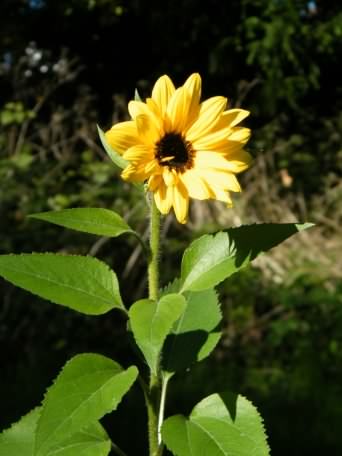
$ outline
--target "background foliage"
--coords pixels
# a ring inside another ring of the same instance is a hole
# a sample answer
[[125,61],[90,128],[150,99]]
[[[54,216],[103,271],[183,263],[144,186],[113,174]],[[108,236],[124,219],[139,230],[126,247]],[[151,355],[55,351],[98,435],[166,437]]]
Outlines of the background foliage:
[[[141,297],[146,286],[140,249],[131,239],[94,238],[26,218],[29,213],[73,207],[95,206],[113,208],[145,236],[147,232],[146,212],[138,191],[123,183],[101,148],[97,137],[96,122],[104,129],[126,116],[126,104],[136,86],[143,96],[148,94],[156,77],[166,72],[180,85],[192,71],[199,71],[204,79],[204,97],[218,94],[227,95],[232,106],[240,106],[253,112],[247,123],[254,133],[248,148],[255,159],[254,167],[243,176],[244,192],[230,211],[219,204],[193,203],[189,225],[180,228],[171,216],[164,221],[164,235],[173,237],[166,245],[163,266],[166,284],[178,266],[182,249],[196,235],[209,230],[251,222],[309,220],[319,225],[256,261],[256,265],[232,277],[220,290],[225,319],[224,336],[213,358],[183,375],[173,386],[177,407],[170,402],[168,412],[188,413],[203,394],[230,388],[245,394],[259,406],[270,436],[270,445],[276,455],[341,454],[342,335],[341,234],[342,109],[341,86],[337,70],[341,57],[342,15],[340,1],[250,0],[224,2],[119,0],[1,0],[0,11],[0,252],[60,251],[96,255],[114,267],[123,283],[121,288],[128,303]],[[91,319],[48,304],[1,281],[0,337],[1,341],[1,427],[5,427],[41,401],[42,392],[68,358],[82,351],[94,351],[115,357],[124,366],[131,364],[128,343],[122,336],[125,324],[117,312]],[[124,446],[138,452],[144,435],[139,420],[129,424],[137,439],[126,433],[128,417],[120,404],[115,422]],[[134,394],[123,401],[138,409],[140,399]]]

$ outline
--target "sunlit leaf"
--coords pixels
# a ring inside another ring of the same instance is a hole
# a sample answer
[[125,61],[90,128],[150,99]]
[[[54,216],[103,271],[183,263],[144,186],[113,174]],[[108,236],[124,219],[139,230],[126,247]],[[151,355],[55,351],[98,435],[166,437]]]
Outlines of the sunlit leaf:
[[130,389],[138,374],[137,369],[133,366],[125,370],[117,363],[110,359],[96,354],[83,354],[74,357],[66,364],[52,386],[48,390],[44,399],[42,410],[37,426],[35,456],[48,456],[51,450],[105,415],[115,409],[126,392]]
[[103,314],[116,307],[124,309],[121,298],[117,278],[114,272],[104,263],[92,257],[47,253],[43,254],[33,253],[34,254],[6,255],[0,255],[0,275],[12,283],[54,303],[62,305],[86,314],[93,315]]
[[119,214],[104,208],[72,208],[56,211],[43,212],[31,215],[28,217],[49,222],[57,225],[76,230],[101,236],[116,237],[124,233],[134,233],[134,232]]
[[96,422],[88,426],[65,440],[59,442],[50,448],[46,454],[46,456],[107,456],[111,450],[111,441],[106,432],[100,423]]
[[139,301],[132,305],[129,311],[130,322],[132,331],[137,344],[141,350],[151,370],[156,374],[161,350],[167,336],[170,332],[174,323],[180,316],[183,312],[186,306],[185,298],[181,295],[177,294],[164,295],[158,302],[146,299]]
[[163,440],[170,451],[176,456],[196,456],[203,454],[214,456],[269,456],[269,451],[262,419],[257,410],[246,398],[230,393],[222,393],[209,396],[196,405],[188,419],[181,415],[176,415],[169,418],[163,423],[162,434]]
[[11,426],[11,427],[3,431],[0,435],[0,456],[34,456],[34,447],[36,427],[40,414],[40,408],[37,407]]
[[313,226],[311,223],[300,224],[290,223],[288,224],[258,224],[238,227],[229,229],[218,233],[214,235],[205,235],[195,241],[185,250],[182,261],[181,272],[181,278],[182,282],[181,291],[191,290],[196,291],[207,289],[213,287],[237,271],[245,266],[260,254],[269,250],[282,242],[297,232],[304,230]]

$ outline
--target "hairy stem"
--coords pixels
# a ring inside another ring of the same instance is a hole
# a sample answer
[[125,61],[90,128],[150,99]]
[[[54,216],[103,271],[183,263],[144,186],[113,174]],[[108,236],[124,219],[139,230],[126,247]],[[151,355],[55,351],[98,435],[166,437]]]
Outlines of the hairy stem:
[[[151,201],[150,236],[150,253],[148,267],[149,298],[157,301],[159,293],[159,275],[158,262],[160,243],[160,214],[152,196]],[[148,431],[150,456],[160,456],[162,453],[162,447],[159,443],[158,434],[158,411],[160,399],[160,390],[159,373],[155,374],[151,372],[149,389],[147,394],[145,395],[148,417]]]
[[158,379],[153,373],[151,376],[149,388],[149,392],[147,398],[148,425],[148,431],[150,456],[158,456],[161,454],[159,445],[158,436],[158,410],[160,391],[160,387]]
[[150,230],[150,255],[148,267],[148,274],[149,296],[150,299],[157,300],[159,292],[159,281],[158,258],[159,254],[160,234],[160,214],[154,200],[152,195],[151,202],[151,207]]

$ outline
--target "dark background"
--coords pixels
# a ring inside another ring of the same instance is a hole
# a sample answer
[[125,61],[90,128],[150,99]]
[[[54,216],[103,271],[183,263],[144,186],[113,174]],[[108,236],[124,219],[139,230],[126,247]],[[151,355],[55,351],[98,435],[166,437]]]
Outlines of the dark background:
[[[148,222],[146,209],[137,192],[119,179],[119,174],[106,157],[96,135],[96,122],[105,129],[127,115],[126,106],[136,86],[143,97],[148,95],[157,77],[166,72],[178,86],[195,70],[202,74],[204,98],[214,95],[228,96],[231,106],[251,110],[251,117],[244,123],[254,131],[248,149],[254,157],[254,166],[241,177],[244,193],[234,198],[235,208],[230,210],[217,203],[193,203],[187,227],[179,226],[171,215],[164,223],[165,247],[163,261],[164,284],[177,273],[182,251],[191,239],[206,231],[257,221],[313,221],[317,227],[286,243],[219,287],[224,317],[223,338],[211,358],[173,380],[167,413],[189,412],[196,402],[209,393],[230,388],[246,395],[260,408],[274,456],[323,454],[336,455],[342,454],[342,378],[341,189],[342,152],[341,77],[338,71],[341,60],[342,17],[340,1],[248,0],[217,1],[77,0],[2,0],[0,4],[0,252],[54,251],[95,255],[111,264],[122,282],[122,294],[128,304],[144,294],[146,286],[144,263],[132,239],[98,239],[26,219],[30,212],[88,206],[112,208],[125,216],[131,225],[145,235]],[[125,366],[135,362],[125,335],[125,322],[116,311],[92,319],[47,303],[1,280],[0,293],[1,428],[6,427],[41,401],[44,391],[68,358],[85,350],[110,355]],[[112,436],[130,454],[144,454],[145,419],[140,391],[133,388],[114,415],[103,421]]]

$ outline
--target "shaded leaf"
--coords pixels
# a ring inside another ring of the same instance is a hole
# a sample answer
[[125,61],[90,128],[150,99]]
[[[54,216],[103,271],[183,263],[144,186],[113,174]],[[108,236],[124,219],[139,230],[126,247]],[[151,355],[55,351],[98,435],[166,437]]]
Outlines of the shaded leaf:
[[[37,427],[35,456],[46,456],[58,446],[91,424],[116,408],[123,396],[130,389],[138,374],[137,369],[133,366],[125,370],[118,364],[112,360],[103,356],[95,354],[83,354],[74,357],[65,365],[55,382],[48,390],[45,397],[41,414]],[[86,439],[78,435],[79,440]]]
[[[163,348],[162,361],[162,370],[169,372],[174,372],[186,369],[195,362],[203,359],[210,354],[215,347],[221,336],[221,332],[217,328],[221,320],[221,314],[219,302],[215,290],[211,289],[198,292],[185,292],[186,306],[182,314],[173,326],[172,331],[167,338]],[[171,288],[175,286],[171,284]]]
[[181,292],[188,290],[197,291],[207,289],[213,287],[246,265],[254,259],[260,254],[269,250],[282,242],[297,232],[304,230],[314,225],[309,223],[301,224],[290,223],[288,224],[257,224],[232,228],[214,235],[205,235],[193,242],[185,251],[182,259],[181,272],[181,277],[182,283]]
[[176,456],[196,456],[203,453],[204,448],[206,454],[212,456],[269,456],[269,450],[262,420],[256,408],[245,397],[226,392],[221,394],[214,394],[206,398],[196,405],[188,419],[181,415],[177,415],[169,418],[163,423],[162,434],[163,440],[172,453]]
[[50,253],[32,253],[34,254],[6,255],[0,255],[0,275],[12,283],[54,303],[60,304],[83,313],[91,315],[103,314],[116,307],[124,310],[115,273],[104,263],[92,257],[69,255],[61,255]]
[[186,306],[185,298],[181,295],[177,294],[169,294],[164,296],[158,302],[146,299],[139,301],[132,305],[129,311],[130,322],[134,337],[148,364],[152,371],[156,374],[159,362],[160,353],[165,340],[171,329],[175,321],[180,317]]
[[124,233],[135,233],[123,219],[116,213],[110,210],[102,208],[73,208],[55,211],[44,212],[30,215],[29,217],[49,222],[57,225],[76,230],[101,236],[116,237]]

